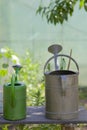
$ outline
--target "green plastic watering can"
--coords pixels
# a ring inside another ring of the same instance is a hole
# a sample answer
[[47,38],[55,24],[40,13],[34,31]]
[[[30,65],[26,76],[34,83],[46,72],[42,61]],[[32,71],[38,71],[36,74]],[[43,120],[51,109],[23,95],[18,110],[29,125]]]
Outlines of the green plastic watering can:
[[18,73],[21,68],[21,67],[20,65],[17,65],[13,66],[13,67],[15,71],[15,74],[13,74],[11,79],[11,83],[8,83],[3,86],[3,117],[8,120],[18,120],[26,118],[26,85],[23,83],[18,81],[17,76],[18,78]]

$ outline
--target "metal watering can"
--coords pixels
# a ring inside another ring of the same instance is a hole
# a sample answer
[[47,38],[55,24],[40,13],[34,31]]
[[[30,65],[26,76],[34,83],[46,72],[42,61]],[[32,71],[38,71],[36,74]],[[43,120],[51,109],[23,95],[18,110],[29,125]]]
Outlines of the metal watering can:
[[24,119],[26,116],[26,85],[23,83],[18,81],[18,73],[19,71],[22,67],[20,65],[14,65],[13,67],[15,71],[15,75],[14,73],[11,78],[11,83],[8,83],[3,86],[3,117],[8,120],[15,120]]
[[[70,56],[62,54],[56,54],[59,53],[61,51],[62,47],[59,45],[53,45],[49,47],[48,50],[49,51],[55,55],[49,59],[48,60],[45,64],[44,67],[45,83],[45,89],[46,105],[46,117],[52,119],[70,119],[77,118],[78,114],[78,81],[79,67],[76,61]],[[69,70],[59,70],[59,66],[57,64],[57,58],[60,57],[64,57],[68,58],[74,62],[76,66],[77,70],[77,72],[76,72]],[[47,66],[48,64],[53,58],[54,60],[55,66],[55,70],[50,72],[51,71],[46,71]]]

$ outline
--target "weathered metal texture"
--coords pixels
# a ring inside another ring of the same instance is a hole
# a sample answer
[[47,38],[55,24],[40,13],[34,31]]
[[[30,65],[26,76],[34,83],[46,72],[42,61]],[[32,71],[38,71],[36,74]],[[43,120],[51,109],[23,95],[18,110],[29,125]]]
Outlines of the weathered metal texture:
[[[78,116],[78,72],[76,72],[67,70],[61,70],[49,72],[45,72],[45,69],[47,64],[49,60],[48,60],[45,65],[44,71],[45,79],[45,87],[46,103],[46,117],[52,119],[70,119],[77,118]],[[77,68],[77,69],[79,72],[79,68],[76,62],[75,61]],[[68,55],[67,57],[69,57]]]
[[[45,94],[46,92],[46,117],[54,119],[67,119],[76,118],[78,114],[78,86],[77,88],[78,84],[78,74],[71,72],[72,71],[55,71],[55,75],[53,72],[49,74],[45,75],[46,89]],[[63,75],[57,73],[61,73],[62,72],[66,73],[68,72],[68,76],[67,74]]]

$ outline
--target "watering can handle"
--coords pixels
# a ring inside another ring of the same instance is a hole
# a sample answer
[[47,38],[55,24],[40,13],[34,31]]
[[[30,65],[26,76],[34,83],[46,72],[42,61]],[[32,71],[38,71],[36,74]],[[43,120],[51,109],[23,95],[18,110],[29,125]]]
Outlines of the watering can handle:
[[11,82],[11,106],[14,107],[15,105],[15,75],[12,75]]
[[[79,74],[79,67],[76,61],[71,57],[67,55],[63,54],[57,54],[56,57],[58,57],[63,56],[71,59],[75,64],[77,68]],[[54,57],[53,55],[52,57],[48,59],[44,66],[44,72],[45,74],[45,70],[47,65]]]

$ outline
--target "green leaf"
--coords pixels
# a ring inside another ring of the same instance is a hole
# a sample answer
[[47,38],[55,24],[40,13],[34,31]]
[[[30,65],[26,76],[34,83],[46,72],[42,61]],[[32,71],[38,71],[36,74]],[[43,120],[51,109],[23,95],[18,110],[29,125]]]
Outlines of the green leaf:
[[8,68],[9,65],[7,63],[3,63],[2,66],[4,68]]
[[0,59],[3,57],[1,52],[0,55]]
[[66,62],[64,58],[61,58],[60,69],[60,70],[64,70],[66,67]]
[[84,0],[80,0],[79,8],[81,9],[84,5]]
[[36,13],[36,14],[39,13],[40,14],[42,10],[42,6],[40,5],[37,10]]
[[52,70],[51,69],[51,66],[49,62],[47,66],[48,71]]
[[4,77],[5,76],[9,73],[8,72],[6,69],[0,69],[0,76]]
[[12,54],[11,53],[10,51],[9,51],[5,53],[4,56],[9,59],[10,59]]
[[85,0],[84,4],[84,8],[86,12],[87,10],[87,0]]

